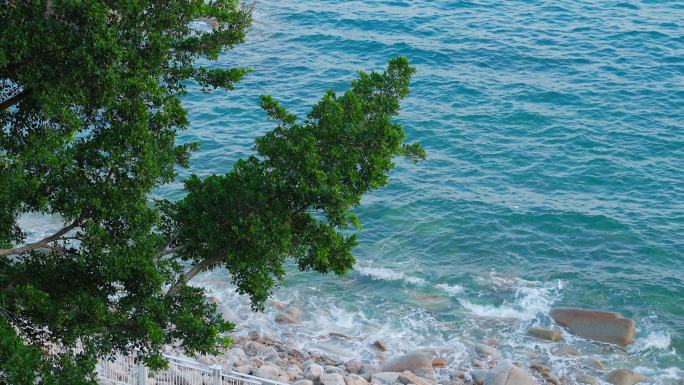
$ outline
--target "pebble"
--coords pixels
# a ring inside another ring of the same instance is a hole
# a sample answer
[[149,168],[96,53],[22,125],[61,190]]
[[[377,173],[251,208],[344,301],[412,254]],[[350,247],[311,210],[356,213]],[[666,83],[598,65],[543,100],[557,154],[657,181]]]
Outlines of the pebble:
[[447,365],[446,361],[444,359],[440,358],[434,358],[432,362],[432,366],[435,367],[446,367]]
[[374,343],[374,346],[381,351],[387,351],[388,349],[388,348],[385,342],[379,340]]

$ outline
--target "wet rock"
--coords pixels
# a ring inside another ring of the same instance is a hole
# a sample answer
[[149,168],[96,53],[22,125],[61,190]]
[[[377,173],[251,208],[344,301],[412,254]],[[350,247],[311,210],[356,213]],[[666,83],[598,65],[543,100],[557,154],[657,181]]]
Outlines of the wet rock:
[[335,373],[325,373],[320,376],[319,381],[321,385],[345,385],[344,377],[342,375]]
[[207,296],[205,299],[206,302],[210,304],[219,304],[220,302],[220,301],[217,297],[213,296]]
[[368,326],[364,326],[363,331],[367,333],[376,333],[380,331],[379,329],[373,326],[367,325]]
[[409,385],[407,384],[426,385],[431,385],[431,383],[430,383],[424,379],[417,376],[409,371],[403,371],[397,378],[397,382],[402,384]]
[[435,367],[446,367],[447,365],[446,361],[444,359],[440,358],[434,358],[432,361],[432,366]]
[[490,346],[498,346],[502,345],[501,341],[495,338],[486,338],[488,339],[484,339],[484,343]]
[[505,361],[496,366],[486,374],[483,385],[536,385],[536,382],[530,378],[529,374],[525,370]]
[[357,360],[350,360],[346,362],[345,362],[344,366],[346,367],[347,371],[354,374],[358,374],[362,365],[362,362]]
[[271,303],[271,306],[273,306],[279,309],[283,310],[287,308],[287,305],[281,302],[280,302],[275,301]]
[[236,324],[242,322],[242,320],[240,316],[233,310],[224,305],[223,305],[218,304],[216,310],[216,314],[220,315],[223,320],[232,323]]
[[588,357],[584,359],[583,363],[587,366],[591,368],[605,372],[607,369],[603,363],[599,360],[593,357]]
[[455,380],[457,379],[461,380],[465,379],[465,373],[462,371],[457,371],[459,372],[452,373],[449,375],[451,380]]
[[388,348],[385,342],[379,340],[374,343],[374,347],[380,350],[381,351],[387,351],[388,349]]
[[296,324],[300,323],[300,322],[296,317],[291,314],[287,313],[279,313],[275,318],[275,322],[283,324]]
[[590,375],[584,374],[577,374],[575,377],[576,382],[582,384],[595,385],[599,385],[599,379],[595,377]]
[[246,354],[243,349],[237,348],[233,348],[229,351],[233,354],[239,357],[246,357]]
[[622,346],[626,346],[632,342],[635,336],[635,324],[633,320],[625,318],[618,313],[570,308],[557,308],[551,310],[549,314],[552,319],[559,324],[565,326],[574,334],[597,341],[612,343]]
[[315,363],[315,360],[309,359],[311,360],[307,360],[301,363],[301,366],[303,370],[307,370],[305,369],[310,365]]
[[548,372],[542,372],[541,375],[547,382],[556,385],[561,385],[561,383],[557,376],[554,375]]
[[550,368],[546,366],[538,364],[534,364],[530,366],[530,368],[537,372],[542,373],[548,373],[550,372]]
[[342,333],[332,332],[330,332],[328,336],[331,338],[340,338],[349,340],[352,339],[348,336]]
[[580,357],[582,354],[575,348],[571,346],[567,345],[563,345],[556,349],[553,353],[553,355],[558,356],[575,356]]
[[484,368],[485,366],[480,360],[474,359],[473,358],[472,366],[475,367],[480,368]]
[[398,372],[409,371],[415,374],[420,374],[418,373],[426,374],[431,377],[434,376],[434,371],[432,367],[432,360],[426,355],[422,353],[411,353],[393,359],[379,367],[384,372]]
[[300,318],[303,314],[303,313],[299,308],[293,307],[289,307],[284,310],[284,313],[286,313],[290,314],[296,318]]
[[644,378],[644,376],[638,373],[631,370],[625,369],[618,369],[610,372],[604,376],[603,380],[614,385],[632,385],[638,382]]
[[324,368],[320,365],[314,363],[307,366],[304,370],[303,374],[302,374],[305,379],[314,381],[318,381],[319,377],[323,374],[325,373]]
[[280,376],[280,371],[278,367],[269,365],[263,365],[257,370],[255,375],[258,377],[273,380],[277,380]]
[[346,385],[368,385],[368,382],[363,378],[359,376],[354,374],[350,374],[350,375],[344,378],[345,384]]
[[486,374],[487,376],[488,370],[482,369],[477,369],[479,370],[475,370],[470,373],[474,383],[478,385],[483,385]]
[[527,330],[526,334],[535,338],[556,342],[560,340],[562,336],[560,331],[557,330],[540,328],[533,327]]
[[269,342],[273,344],[279,343],[279,341],[274,337],[270,335],[265,335],[263,338],[264,341]]
[[381,372],[374,374],[372,377],[371,382],[379,382],[380,384],[387,385],[391,385],[398,381],[397,380],[400,374],[401,373],[393,372]]
[[498,350],[490,346],[480,343],[475,343],[473,346],[476,352],[482,354],[490,356],[499,356],[499,354]]
[[286,344],[285,346],[287,349],[294,350],[300,350],[300,347],[298,343],[293,339],[289,339]]

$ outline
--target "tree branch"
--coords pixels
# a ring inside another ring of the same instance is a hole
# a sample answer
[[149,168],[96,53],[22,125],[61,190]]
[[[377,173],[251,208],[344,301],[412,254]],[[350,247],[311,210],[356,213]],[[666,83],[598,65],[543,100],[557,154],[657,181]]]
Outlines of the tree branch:
[[56,233],[44,239],[34,243],[29,244],[25,246],[11,249],[0,249],[0,256],[16,254],[21,254],[41,247],[45,247],[49,243],[60,239],[60,237],[75,228],[79,226],[85,218],[85,213],[84,213],[72,222],[69,226],[65,227]]
[[0,104],[0,112],[4,111],[26,99],[33,95],[35,93],[30,89],[24,89],[22,92],[1,103]]
[[178,293],[181,287],[187,284],[187,282],[199,273],[205,269],[209,267],[218,263],[225,253],[227,249],[223,248],[211,256],[205,259],[201,262],[195,266],[188,272],[181,277],[169,290],[166,295],[169,296],[173,296]]
[[180,246],[162,251],[157,254],[154,259],[156,260],[157,259],[163,256],[174,253],[180,251],[184,249],[189,245],[187,244],[185,244]]

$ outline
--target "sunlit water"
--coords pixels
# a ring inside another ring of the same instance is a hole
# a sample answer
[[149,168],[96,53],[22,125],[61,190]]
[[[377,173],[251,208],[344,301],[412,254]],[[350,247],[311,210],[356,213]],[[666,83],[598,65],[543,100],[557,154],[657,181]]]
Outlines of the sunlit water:
[[[288,330],[272,323],[277,310],[269,306],[264,314],[244,313],[242,328],[295,337],[303,346],[323,348],[317,336],[333,330],[364,337],[366,324],[382,329],[372,337],[388,342],[390,356],[422,347],[451,348],[450,361],[456,366],[469,362],[468,342],[494,336],[506,345],[500,349],[504,358],[529,363],[536,360],[552,364],[555,374],[573,376],[578,359],[550,356],[554,346],[522,335],[531,325],[552,326],[547,311],[557,305],[616,311],[637,321],[637,339],[623,351],[564,333],[564,339],[587,355],[599,358],[610,368],[632,368],[663,384],[684,376],[684,37],[684,3],[675,1],[621,2],[506,1],[488,2],[415,0],[389,2],[268,0],[258,3],[248,42],[209,65],[250,67],[255,70],[233,92],[191,93],[185,100],[193,128],[182,135],[182,141],[197,140],[203,144],[189,171],[203,176],[228,171],[236,160],[253,153],[253,138],[273,128],[257,106],[258,94],[271,94],[292,112],[302,117],[326,90],[344,91],[358,70],[382,70],[390,57],[406,56],[418,70],[399,118],[410,141],[418,141],[427,149],[428,159],[416,166],[399,159],[389,186],[366,196],[357,212],[365,229],[358,234],[357,268],[342,278],[288,270],[287,287],[277,290],[273,298],[304,309],[304,326]],[[195,279],[224,301],[242,310],[249,302],[234,293],[225,272],[215,271]],[[346,355],[367,359],[377,359],[367,341],[332,341]],[[178,182],[158,191],[157,196],[175,198],[181,195]],[[33,236],[51,227],[42,223]]]

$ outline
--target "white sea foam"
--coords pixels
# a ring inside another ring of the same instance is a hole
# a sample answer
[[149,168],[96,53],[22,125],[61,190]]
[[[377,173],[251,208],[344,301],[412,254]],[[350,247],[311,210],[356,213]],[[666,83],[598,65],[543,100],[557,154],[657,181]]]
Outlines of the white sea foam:
[[450,296],[456,296],[461,294],[464,293],[465,289],[463,286],[459,285],[449,285],[445,283],[443,284],[437,284],[436,287],[445,291]]
[[653,350],[657,349],[662,350],[669,348],[671,343],[671,335],[669,331],[665,330],[651,330],[647,336],[638,338],[631,344],[627,346],[627,351],[631,353],[642,353],[648,350]]
[[363,275],[371,277],[374,280],[395,281],[399,280],[403,280],[408,283],[413,284],[422,284],[426,281],[422,278],[413,276],[409,276],[402,272],[382,267],[375,267],[369,266],[365,267],[361,266],[358,266],[354,269]]
[[553,304],[559,297],[559,293],[563,286],[561,281],[543,283],[539,282],[527,281],[518,277],[502,277],[493,273],[490,277],[481,279],[492,285],[491,289],[478,293],[479,297],[486,297],[489,291],[513,291],[513,297],[504,300],[499,306],[488,304],[476,304],[465,298],[460,298],[459,301],[463,307],[478,316],[503,318],[513,318],[523,320],[535,319],[539,314],[547,314]]

